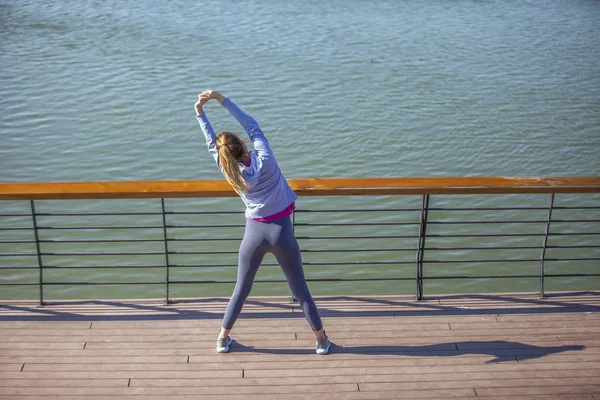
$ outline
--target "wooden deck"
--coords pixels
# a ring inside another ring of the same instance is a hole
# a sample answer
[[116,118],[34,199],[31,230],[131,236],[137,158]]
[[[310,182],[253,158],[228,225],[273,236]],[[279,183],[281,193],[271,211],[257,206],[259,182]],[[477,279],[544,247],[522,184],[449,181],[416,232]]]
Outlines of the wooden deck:
[[238,399],[422,399],[472,398],[487,399],[577,399],[600,400],[600,292],[555,293],[546,299],[539,299],[535,294],[479,295],[447,295],[416,302],[407,297],[326,297],[317,299],[328,335],[335,344],[330,355],[314,355],[314,338],[302,314],[284,298],[250,298],[232,334],[235,341],[230,354],[216,354],[213,347],[227,299],[211,298],[183,300],[164,307],[159,300],[53,302],[40,309],[35,303],[22,301],[0,302],[0,399],[194,399],[215,398]]

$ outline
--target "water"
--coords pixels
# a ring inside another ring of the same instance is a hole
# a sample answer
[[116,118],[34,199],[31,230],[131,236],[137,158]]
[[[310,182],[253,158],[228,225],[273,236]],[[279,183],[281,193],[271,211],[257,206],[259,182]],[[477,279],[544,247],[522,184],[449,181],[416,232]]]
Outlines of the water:
[[[286,177],[511,176],[577,175],[598,176],[600,169],[600,5],[595,0],[565,2],[543,1],[354,1],[303,2],[253,1],[38,1],[0,1],[0,181],[97,181],[187,179],[220,179],[194,117],[193,104],[198,93],[207,88],[221,90],[257,119],[269,138]],[[356,284],[314,285],[317,293],[398,293],[397,285],[369,286]],[[371,204],[398,204],[398,199],[300,199],[303,208]],[[439,291],[506,290],[506,283],[446,281]],[[213,104],[205,108],[216,130],[240,131],[238,126],[224,110]],[[506,197],[480,198],[478,205],[503,206],[510,202]],[[517,202],[546,207],[548,198],[532,197]],[[203,288],[203,294],[228,294],[231,287]],[[257,288],[256,294],[282,294],[287,289]],[[465,265],[437,266],[439,273],[450,273]],[[598,205],[598,196],[586,196],[577,204]],[[58,297],[80,296],[66,288],[56,288]],[[2,280],[25,279],[11,271],[3,271]],[[327,276],[328,272],[310,267],[310,277]],[[205,201],[200,207],[221,207],[221,202]],[[589,272],[598,269],[594,262],[580,266]],[[266,271],[263,276],[281,278],[277,270]],[[109,208],[126,209],[127,205],[112,201]],[[241,203],[227,200],[225,206],[235,210]],[[400,201],[417,206],[420,199],[413,198]],[[2,208],[8,212],[23,206],[11,204]],[[375,271],[381,277],[391,272],[384,269]],[[597,288],[598,280],[582,281]],[[590,237],[587,242],[597,244],[597,237]]]

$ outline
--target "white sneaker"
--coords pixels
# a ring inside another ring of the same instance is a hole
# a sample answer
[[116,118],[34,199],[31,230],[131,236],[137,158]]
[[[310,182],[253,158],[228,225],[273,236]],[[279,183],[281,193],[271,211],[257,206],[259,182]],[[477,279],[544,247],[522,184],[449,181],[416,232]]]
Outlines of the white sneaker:
[[218,353],[225,353],[229,352],[229,345],[232,343],[232,339],[228,336],[224,338],[219,337],[217,340],[216,351]]
[[321,339],[317,339],[316,346],[316,354],[323,355],[328,354],[329,350],[331,346],[331,343],[326,335]]

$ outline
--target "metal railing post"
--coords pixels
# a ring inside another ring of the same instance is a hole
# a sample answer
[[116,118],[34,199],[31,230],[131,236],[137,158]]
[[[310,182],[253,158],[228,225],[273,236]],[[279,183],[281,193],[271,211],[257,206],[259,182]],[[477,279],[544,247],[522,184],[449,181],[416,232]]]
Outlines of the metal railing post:
[[36,214],[34,200],[30,200],[30,204],[31,208],[33,224],[34,234],[36,246],[37,256],[39,268],[39,306],[42,307],[44,306],[43,279],[43,263],[42,259],[40,242],[37,221],[37,216]]
[[547,245],[552,216],[553,206],[555,194],[553,192],[551,195],[550,203],[547,216],[547,224],[546,222],[544,237],[541,251],[540,264],[540,295],[539,293],[540,298],[545,298],[544,283],[544,279],[545,275],[544,266],[545,256]]
[[165,294],[165,300],[162,305],[170,305],[169,294],[169,283],[170,275],[169,277],[170,267],[169,252],[168,243],[168,239],[166,219],[166,214],[165,201],[163,197],[161,200],[163,229],[164,246],[165,256],[166,269],[165,286],[166,293]]
[[[292,227],[294,235],[295,237],[295,209],[292,213]],[[289,300],[289,303],[298,303],[297,297],[296,299],[293,293],[292,294]]]
[[420,217],[419,232],[418,246],[416,258],[416,293],[415,300],[419,301],[423,299],[423,260],[424,256],[427,222],[429,205],[430,195],[428,194],[424,195],[423,194],[421,211]]

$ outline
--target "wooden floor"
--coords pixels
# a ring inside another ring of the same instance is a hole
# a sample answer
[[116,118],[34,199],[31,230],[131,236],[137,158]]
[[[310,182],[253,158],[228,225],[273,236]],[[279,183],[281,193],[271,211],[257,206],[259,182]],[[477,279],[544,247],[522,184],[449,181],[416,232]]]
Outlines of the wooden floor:
[[317,299],[326,330],[335,345],[327,357],[314,354],[314,338],[303,315],[286,298],[256,297],[249,299],[232,333],[235,341],[230,354],[215,354],[214,346],[227,299],[211,298],[182,300],[165,307],[159,300],[53,302],[41,309],[31,302],[0,302],[0,399],[194,399],[215,398],[238,399],[418,399],[477,398],[486,399],[600,399],[600,292],[554,293],[548,299],[539,299],[535,294],[503,295],[448,295],[417,302],[407,297],[329,297]]

